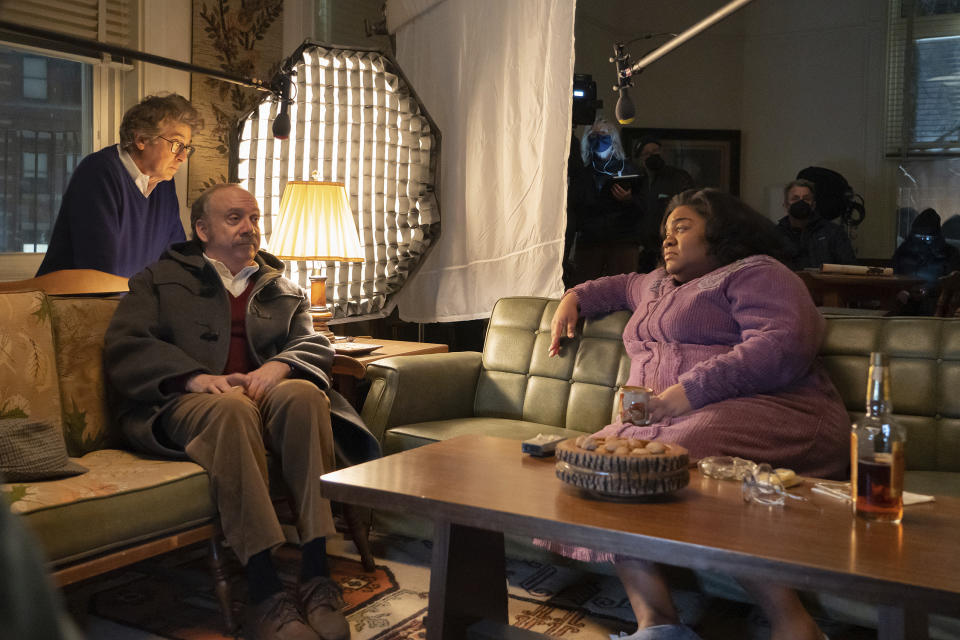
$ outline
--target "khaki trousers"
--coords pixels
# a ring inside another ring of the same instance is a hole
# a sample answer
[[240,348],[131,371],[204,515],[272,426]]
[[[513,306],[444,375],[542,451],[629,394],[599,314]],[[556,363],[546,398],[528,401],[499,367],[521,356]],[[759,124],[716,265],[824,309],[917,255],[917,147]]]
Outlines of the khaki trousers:
[[244,565],[255,553],[278,546],[286,541],[270,497],[266,454],[267,448],[279,460],[284,480],[296,503],[298,518],[297,528],[302,542],[335,534],[329,501],[321,497],[319,477],[326,472],[334,470],[335,462],[329,400],[324,392],[307,380],[283,380],[267,393],[258,405],[239,390],[225,394],[185,393],[159,417],[159,425],[173,442],[183,447],[188,457],[208,471],[225,539]]

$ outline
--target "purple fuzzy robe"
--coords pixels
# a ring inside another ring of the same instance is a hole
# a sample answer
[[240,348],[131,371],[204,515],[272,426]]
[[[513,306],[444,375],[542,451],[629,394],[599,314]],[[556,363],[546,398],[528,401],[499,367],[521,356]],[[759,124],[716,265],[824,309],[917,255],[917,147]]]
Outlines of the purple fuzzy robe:
[[[687,414],[644,427],[618,422],[603,428],[597,435],[618,435],[676,443],[689,449],[692,459],[715,455],[737,456],[795,470],[799,474],[832,478],[844,477],[849,457],[849,418],[837,391],[821,365],[815,360],[826,326],[802,281],[777,260],[759,255],[740,260],[679,286],[662,268],[647,274],[625,274],[598,279],[575,287],[582,316],[589,317],[626,309],[633,311],[622,336],[632,363],[628,385],[647,386],[659,393],[679,381],[694,409]],[[613,555],[551,544],[549,548],[580,560],[609,561]]]

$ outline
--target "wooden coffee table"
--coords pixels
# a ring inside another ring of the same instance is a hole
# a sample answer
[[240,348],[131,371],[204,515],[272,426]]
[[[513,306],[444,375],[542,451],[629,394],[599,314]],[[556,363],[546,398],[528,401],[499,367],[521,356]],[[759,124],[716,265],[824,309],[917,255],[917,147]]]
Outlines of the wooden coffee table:
[[960,499],[938,496],[936,502],[908,507],[902,525],[869,524],[852,516],[848,505],[810,492],[809,481],[794,491],[810,500],[780,508],[743,503],[738,483],[707,479],[692,469],[690,486],[663,500],[634,503],[594,500],[554,477],[554,458],[538,459],[521,454],[519,441],[479,436],[461,436],[334,472],[321,477],[324,495],[333,500],[429,516],[435,522],[427,635],[432,640],[463,638],[466,627],[482,617],[506,624],[507,608],[503,532],[552,539],[697,569],[708,569],[773,581],[802,589],[831,591],[880,605],[880,640],[927,638],[927,612],[955,614],[960,610],[960,555],[956,540],[960,527]]

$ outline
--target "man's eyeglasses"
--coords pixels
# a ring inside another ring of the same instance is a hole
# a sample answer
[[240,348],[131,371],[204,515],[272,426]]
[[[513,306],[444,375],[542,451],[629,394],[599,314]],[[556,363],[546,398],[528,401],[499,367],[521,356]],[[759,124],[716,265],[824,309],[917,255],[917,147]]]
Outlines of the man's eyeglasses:
[[171,150],[174,155],[177,155],[184,151],[188,159],[196,150],[195,146],[186,145],[179,141],[169,139],[162,136],[156,136],[159,138],[171,143]]

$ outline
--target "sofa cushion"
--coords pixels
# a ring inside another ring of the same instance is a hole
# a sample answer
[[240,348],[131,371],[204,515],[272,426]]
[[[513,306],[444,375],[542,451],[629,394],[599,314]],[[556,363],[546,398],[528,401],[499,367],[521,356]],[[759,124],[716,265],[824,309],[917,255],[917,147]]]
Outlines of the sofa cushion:
[[[383,445],[384,456],[462,435],[480,433],[489,436],[523,440],[534,437],[540,433],[568,437],[580,436],[582,432],[527,421],[493,418],[462,418],[409,424],[389,429],[385,434]],[[516,450],[520,451],[519,443]]]
[[960,497],[960,474],[955,472],[933,471],[906,471],[904,481],[904,489],[915,493],[934,495],[944,495],[956,497]]
[[70,455],[81,456],[91,451],[116,445],[118,441],[109,428],[109,414],[106,401],[105,382],[102,361],[104,335],[119,302],[117,298],[49,296],[59,382],[64,435]]
[[908,470],[929,471],[960,471],[960,395],[955,390],[960,387],[960,323],[953,319],[900,317],[876,318],[828,316],[826,336],[820,350],[820,357],[854,421],[863,416],[870,351],[882,351],[890,356],[892,403],[895,417],[907,429],[906,466]]
[[475,416],[546,424],[582,432],[592,432],[612,422],[618,388],[625,383],[629,373],[629,361],[622,344],[622,331],[629,317],[627,311],[585,321],[582,330],[575,339],[563,341],[559,357],[549,358],[550,323],[557,306],[558,300],[530,298],[505,298],[498,301],[489,321],[483,354],[483,365],[477,385],[474,412]]
[[4,382],[0,387],[0,418],[28,418],[61,426],[61,409],[50,317],[50,307],[44,294],[38,291],[17,293],[5,293],[0,296],[0,378]]
[[208,476],[200,466],[191,462],[156,459],[125,451],[106,449],[88,453],[77,461],[89,469],[88,473],[73,478],[24,484],[3,484],[2,488],[14,513],[20,513],[53,564],[77,560],[129,545],[165,533],[188,528],[211,520],[217,514],[210,493]]

